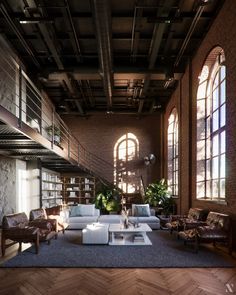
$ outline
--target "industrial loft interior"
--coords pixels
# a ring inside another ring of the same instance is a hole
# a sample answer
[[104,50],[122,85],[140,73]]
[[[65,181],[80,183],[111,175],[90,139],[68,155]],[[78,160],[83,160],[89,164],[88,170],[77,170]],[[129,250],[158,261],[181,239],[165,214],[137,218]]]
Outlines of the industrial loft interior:
[[236,294],[236,159],[235,155],[236,147],[236,0],[33,0],[0,0],[0,227],[1,245],[0,268],[0,294],[59,294],[69,290],[70,294],[231,294]]

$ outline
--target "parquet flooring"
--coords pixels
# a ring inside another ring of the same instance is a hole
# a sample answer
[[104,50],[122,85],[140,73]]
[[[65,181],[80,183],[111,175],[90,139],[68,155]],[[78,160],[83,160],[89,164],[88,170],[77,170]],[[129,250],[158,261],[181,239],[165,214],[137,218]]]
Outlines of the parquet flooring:
[[208,268],[203,269],[197,268],[190,268],[178,269],[174,268],[158,269],[90,269],[47,268],[25,269],[0,269],[0,294],[9,295],[34,295],[59,294],[72,295],[76,294],[83,295],[106,295],[110,294],[115,295],[165,295],[169,294],[178,295],[183,295],[187,294],[196,295],[215,294],[213,295],[232,294],[236,294],[236,269],[232,268],[216,268],[212,269]]
[[[181,268],[139,269],[77,268],[4,268],[0,269],[0,295],[75,295],[157,295],[185,295],[189,294],[194,295],[225,295],[236,294],[236,268]],[[17,254],[17,246],[15,245],[7,250],[5,258],[0,257],[0,264],[4,261],[9,259]],[[23,244],[23,249],[31,245]]]

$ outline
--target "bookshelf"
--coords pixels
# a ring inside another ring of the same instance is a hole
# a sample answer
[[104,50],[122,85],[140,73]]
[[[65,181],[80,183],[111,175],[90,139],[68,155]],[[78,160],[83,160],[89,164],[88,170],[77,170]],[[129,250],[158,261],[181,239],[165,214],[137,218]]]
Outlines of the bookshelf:
[[62,181],[59,173],[43,168],[42,167],[41,176],[41,207],[48,208],[58,205],[61,205],[63,202],[63,183]]
[[83,204],[89,204],[93,202],[95,197],[95,177],[87,176],[62,176],[63,186],[63,200],[68,204],[80,203]]

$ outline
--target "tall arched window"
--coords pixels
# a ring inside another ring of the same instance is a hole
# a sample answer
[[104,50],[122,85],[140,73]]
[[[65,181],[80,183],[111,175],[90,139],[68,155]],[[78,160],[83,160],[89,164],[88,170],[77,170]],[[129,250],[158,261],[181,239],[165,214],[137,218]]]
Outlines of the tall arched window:
[[115,184],[119,187],[126,193],[133,193],[139,191],[139,186],[138,171],[135,165],[135,160],[139,159],[138,158],[139,150],[139,143],[137,138],[133,133],[128,133],[121,136],[116,143],[114,149],[114,180]]
[[169,192],[170,190],[172,196],[177,197],[178,195],[178,174],[179,176],[178,170],[179,172],[178,165],[178,135],[178,119],[177,110],[173,109],[168,119],[168,184]]
[[221,200],[225,200],[225,166],[226,126],[226,69],[224,64],[225,60],[224,52],[222,48],[216,47],[209,54],[203,67],[199,80],[199,85],[197,95],[197,162],[196,193],[198,199]]

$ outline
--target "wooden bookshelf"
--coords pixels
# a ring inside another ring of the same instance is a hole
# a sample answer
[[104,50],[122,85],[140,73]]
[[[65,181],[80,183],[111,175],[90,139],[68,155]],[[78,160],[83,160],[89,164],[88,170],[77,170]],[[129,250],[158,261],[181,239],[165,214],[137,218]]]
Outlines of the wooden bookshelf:
[[65,203],[70,204],[76,203],[87,204],[93,203],[95,196],[95,177],[87,176],[63,176],[61,177],[63,184],[63,199]]
[[63,183],[61,180],[60,174],[56,172],[43,168],[42,167],[41,176],[41,207],[48,208],[58,205],[61,205],[63,202]]

